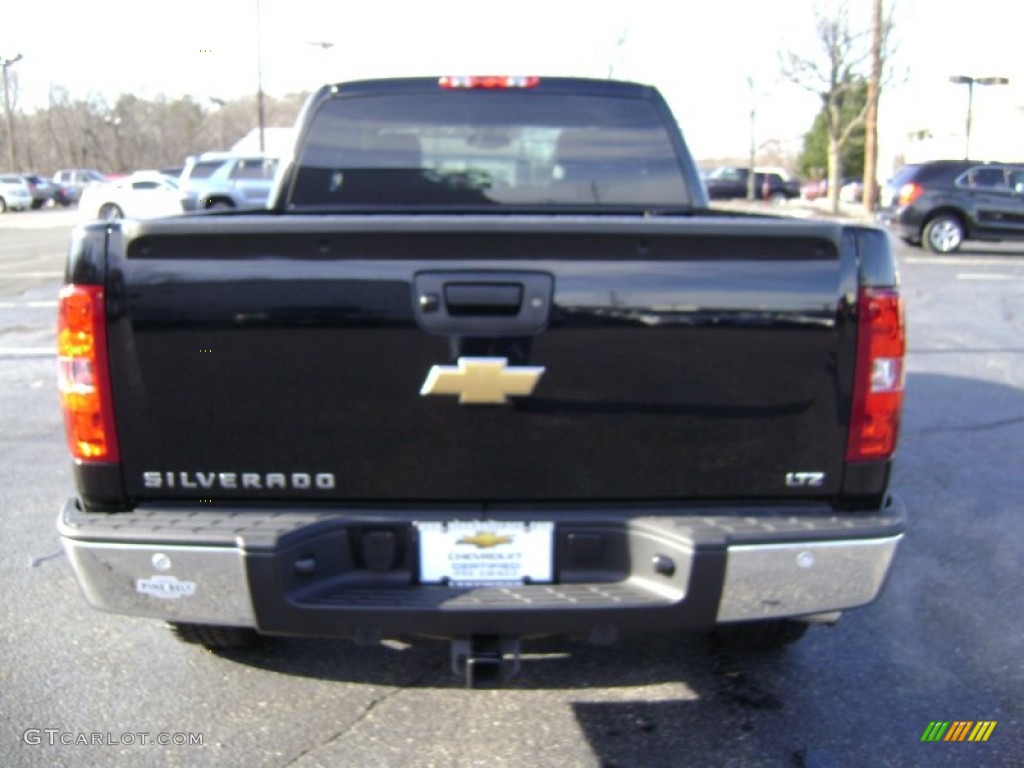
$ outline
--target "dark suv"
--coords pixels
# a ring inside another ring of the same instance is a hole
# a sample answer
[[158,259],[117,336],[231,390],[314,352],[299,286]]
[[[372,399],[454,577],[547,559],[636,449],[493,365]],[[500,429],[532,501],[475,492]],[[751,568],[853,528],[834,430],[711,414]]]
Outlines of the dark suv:
[[929,250],[939,253],[955,252],[965,240],[997,241],[1007,239],[1024,239],[1024,165],[961,160],[957,161],[937,161],[904,166],[882,189],[877,220],[908,243],[922,244]]

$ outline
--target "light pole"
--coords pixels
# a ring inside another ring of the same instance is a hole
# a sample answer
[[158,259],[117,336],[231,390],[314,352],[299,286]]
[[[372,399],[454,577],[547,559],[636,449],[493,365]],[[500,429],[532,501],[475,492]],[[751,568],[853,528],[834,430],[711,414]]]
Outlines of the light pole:
[[1,57],[3,74],[4,100],[7,125],[8,141],[8,158],[9,170],[14,173],[15,169],[15,142],[13,116],[11,109],[10,100],[8,78],[8,69],[23,58],[22,54],[18,53],[15,57],[8,59]]
[[329,70],[328,64],[330,60],[329,57],[330,50],[336,45],[335,42],[327,40],[321,40],[317,41],[307,41],[307,44],[313,48],[318,48],[322,53],[316,56],[318,66],[315,79],[321,82],[327,82],[330,78],[330,74],[321,74],[320,67],[322,66],[325,70]]
[[262,29],[260,5],[259,0],[256,0],[257,42],[257,63],[258,91],[257,95],[258,105],[259,137],[259,149],[261,154],[265,152],[265,115],[264,94],[262,80]]
[[755,89],[755,84],[752,76],[747,76],[747,82],[750,94],[749,131],[749,165],[746,195],[747,199],[752,201],[757,197],[755,168],[756,156],[755,133],[756,110]]
[[114,139],[114,163],[115,171],[119,173],[123,172],[125,168],[122,155],[122,147],[120,131],[122,120],[116,113],[110,113],[104,119],[104,123],[110,127],[112,131]]
[[224,108],[227,106],[227,101],[218,97],[210,96],[208,100],[217,107],[217,115],[219,127],[219,149],[223,150],[227,149],[225,126]]
[[627,42],[630,31],[628,26],[621,31],[615,45],[615,53],[613,57],[609,62],[607,72],[607,79],[612,79],[614,74],[614,69],[617,61],[621,60],[623,46]]
[[949,77],[951,83],[960,84],[966,84],[968,87],[968,104],[966,117],[965,144],[965,151],[964,160],[969,159],[970,153],[970,142],[972,122],[973,96],[973,88],[975,84],[982,85],[1005,85],[1009,83],[1009,79],[1005,77],[976,77],[961,75]]

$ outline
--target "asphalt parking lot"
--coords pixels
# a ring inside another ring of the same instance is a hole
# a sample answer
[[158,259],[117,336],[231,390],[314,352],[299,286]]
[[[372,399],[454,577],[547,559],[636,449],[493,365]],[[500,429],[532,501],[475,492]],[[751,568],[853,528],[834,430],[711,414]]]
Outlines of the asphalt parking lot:
[[[1024,475],[1019,469],[1024,427],[1024,247],[1004,245],[969,246],[955,256],[935,257],[901,245],[897,247],[911,323],[907,407],[893,487],[909,508],[910,528],[885,591],[877,604],[849,614],[835,628],[815,628],[796,647],[766,655],[726,653],[699,636],[665,637],[601,647],[560,640],[528,641],[522,675],[500,691],[468,691],[449,673],[447,644],[420,640],[365,647],[341,641],[278,639],[259,650],[217,655],[180,644],[157,622],[98,613],[84,603],[60,552],[54,523],[60,504],[73,490],[57,403],[52,349],[56,300],[73,210],[0,215],[0,447],[0,577],[5,587],[4,645],[0,655],[0,764],[7,766],[155,765],[294,766],[804,766],[1019,766],[1024,760],[1022,565],[1024,561]],[[994,721],[996,725],[985,743],[921,742],[933,721]]]

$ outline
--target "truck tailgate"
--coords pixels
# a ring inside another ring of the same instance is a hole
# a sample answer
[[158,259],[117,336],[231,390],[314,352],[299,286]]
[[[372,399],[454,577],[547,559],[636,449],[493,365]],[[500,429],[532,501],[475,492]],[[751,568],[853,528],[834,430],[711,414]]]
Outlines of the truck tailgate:
[[[267,216],[203,217],[129,224],[109,230],[112,258],[107,275],[110,364],[125,491],[133,499],[237,500],[279,499],[376,502],[490,502],[824,498],[836,495],[841,485],[857,331],[849,310],[856,291],[856,251],[831,223],[731,218],[459,216]],[[468,405],[451,395],[421,395],[433,366],[455,366],[459,357],[545,369],[532,393],[498,405]]]

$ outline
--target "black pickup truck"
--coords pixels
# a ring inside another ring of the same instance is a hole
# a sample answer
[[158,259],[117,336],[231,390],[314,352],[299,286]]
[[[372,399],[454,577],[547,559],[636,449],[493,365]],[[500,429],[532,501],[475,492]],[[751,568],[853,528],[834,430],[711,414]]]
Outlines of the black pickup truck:
[[74,233],[60,305],[59,356],[62,398],[78,490],[60,512],[59,531],[85,597],[98,609],[167,620],[182,639],[221,649],[269,635],[340,637],[368,643],[400,634],[452,638],[452,665],[474,685],[486,684],[516,662],[521,637],[567,634],[605,643],[630,634],[714,630],[725,642],[777,646],[878,596],[904,528],[904,513],[887,489],[902,402],[904,330],[896,269],[886,234],[874,228],[710,212],[696,168],[667,106],[654,88],[608,80],[469,77],[370,81],[325,87],[310,98],[299,120],[294,156],[283,161],[268,210],[88,224]]
[[[705,185],[708,196],[711,200],[741,199],[748,197],[748,186],[750,182],[750,169],[722,166],[711,170],[705,178]],[[755,169],[754,180],[754,195],[756,199],[779,204],[800,197],[800,186],[798,181],[794,179],[784,178],[781,172],[767,169]]]

